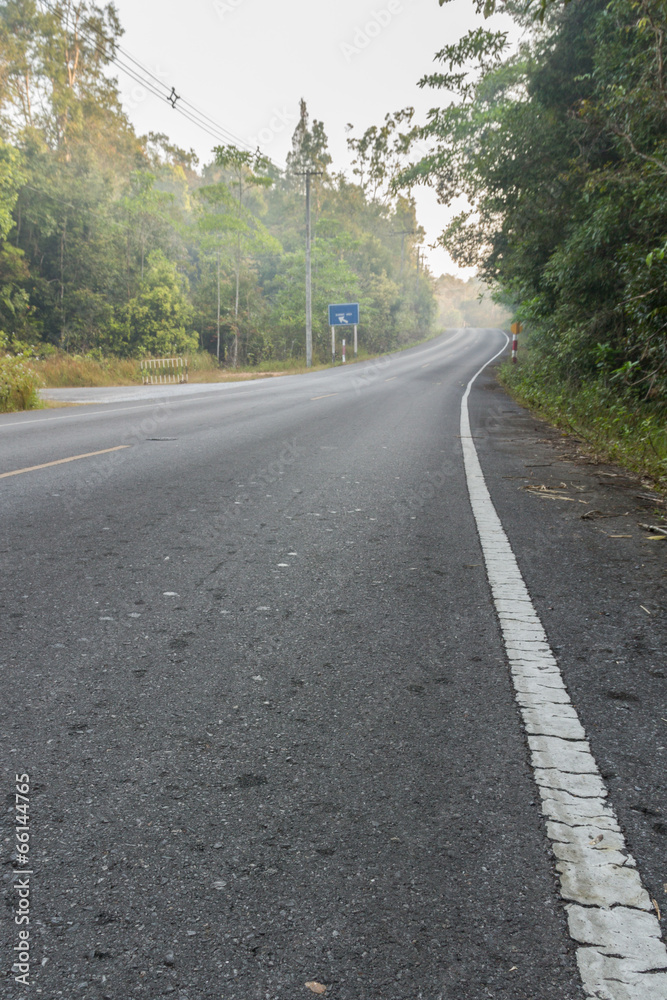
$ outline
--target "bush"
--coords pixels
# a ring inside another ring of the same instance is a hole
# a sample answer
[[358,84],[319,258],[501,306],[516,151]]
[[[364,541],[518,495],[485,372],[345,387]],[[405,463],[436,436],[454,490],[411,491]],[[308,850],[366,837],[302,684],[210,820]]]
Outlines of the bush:
[[214,354],[204,350],[188,352],[186,358],[188,362],[189,372],[210,371],[219,371],[222,366],[218,363]]
[[24,355],[14,356],[6,355],[0,357],[0,412],[11,412],[36,408],[40,406],[38,391],[43,384],[41,379],[27,361]]
[[499,371],[500,381],[517,400],[540,414],[560,429],[578,435],[600,458],[618,463],[637,473],[650,477],[658,488],[667,486],[667,413],[664,400],[638,399],[629,390],[624,394],[601,379],[564,381],[545,357],[534,358],[528,349],[519,365],[502,364]]

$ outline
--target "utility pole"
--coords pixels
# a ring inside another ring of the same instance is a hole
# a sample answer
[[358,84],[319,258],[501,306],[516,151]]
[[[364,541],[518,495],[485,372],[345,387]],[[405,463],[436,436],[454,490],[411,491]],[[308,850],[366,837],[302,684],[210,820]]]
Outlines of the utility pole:
[[298,173],[298,176],[305,176],[306,180],[306,367],[312,367],[312,285],[311,262],[311,177],[321,175],[322,171],[306,170]]
[[218,248],[217,255],[217,361],[220,362],[220,343],[221,339],[220,332],[221,306],[220,283],[220,251]]
[[416,326],[416,330],[419,331],[420,327],[419,308],[419,290],[420,268],[420,251],[422,247],[418,245],[416,248],[417,252],[416,280],[415,291],[415,296],[414,313]]

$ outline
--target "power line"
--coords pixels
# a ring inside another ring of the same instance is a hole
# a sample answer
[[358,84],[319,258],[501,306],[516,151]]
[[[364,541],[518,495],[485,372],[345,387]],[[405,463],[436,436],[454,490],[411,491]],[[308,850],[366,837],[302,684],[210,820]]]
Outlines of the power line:
[[248,148],[251,148],[232,133],[220,126],[217,126],[213,120],[203,112],[199,111],[188,101],[184,98],[181,98],[181,103],[199,114],[201,118],[205,120],[227,135],[237,145],[240,143]]
[[[172,92],[175,96],[175,100],[171,100],[169,95],[161,92],[147,80],[141,77],[137,72],[126,66],[118,59],[113,59],[115,64],[132,79],[143,87],[160,100],[167,100],[172,104],[172,108],[177,111],[186,119],[206,133],[216,141],[226,144],[230,141],[231,134],[226,134],[221,131],[215,131],[209,127],[195,115],[191,114],[178,106],[177,101],[180,100],[173,87]],[[160,83],[161,88],[167,89],[165,85]]]
[[[169,102],[174,110],[216,141],[225,145],[229,143],[238,147],[250,151],[250,146],[232,132],[220,125],[190,102],[180,96],[173,87],[168,86],[131,54],[102,33],[100,29],[95,28],[88,30],[79,30],[79,35],[95,46],[99,53],[102,41],[110,46],[113,54],[109,56],[109,61],[159,100]],[[64,24],[64,15],[48,0],[39,1]],[[90,30],[94,30],[97,37],[91,37]],[[128,59],[137,69],[123,61]]]
[[[237,136],[219,124],[184,98],[177,95],[176,99],[180,100],[181,104],[186,106],[199,117],[207,122],[218,132],[227,137],[236,144],[247,146],[247,144]],[[160,87],[164,88],[165,84],[153,73],[125,49],[118,44],[114,47],[121,53],[123,57],[136,65],[142,72],[152,79],[156,81]],[[175,94],[175,90],[172,86],[172,93]],[[172,106],[176,108],[175,102]],[[167,100],[171,100],[168,95]],[[43,0],[46,4],[47,0]]]

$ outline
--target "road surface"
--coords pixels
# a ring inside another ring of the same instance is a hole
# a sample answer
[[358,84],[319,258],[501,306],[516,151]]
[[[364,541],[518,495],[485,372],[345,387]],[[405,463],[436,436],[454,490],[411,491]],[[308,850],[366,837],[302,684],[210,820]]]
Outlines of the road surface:
[[[462,398],[471,377],[506,344],[501,330],[459,330],[412,350],[367,364],[298,376],[95,405],[0,417],[0,474],[1,519],[4,848],[3,997],[217,1000],[305,1000],[323,986],[333,1000],[576,1000],[597,980],[614,1000],[667,998],[657,916],[666,910],[665,661],[664,551],[628,516],[639,487],[575,465],[559,450],[557,437],[509,401],[486,370],[469,390],[470,432],[461,424]],[[524,631],[540,621],[571,701],[574,746],[588,745],[609,802],[555,788],[551,808],[593,802],[590,822],[568,827],[543,814],[538,776],[557,773],[542,720],[526,731],[534,704],[517,704],[517,677],[532,655],[512,659],[512,613],[497,602],[512,552],[537,618],[521,618]],[[556,861],[608,848],[630,872],[634,903],[592,900],[590,914],[629,913],[628,921],[604,947],[574,925],[594,888],[557,880]],[[15,775],[29,775],[29,867],[20,865],[15,807]],[[11,949],[23,947],[13,916],[29,904],[30,986],[16,981]],[[487,487],[508,541],[506,548],[481,496],[471,508],[471,488]]]

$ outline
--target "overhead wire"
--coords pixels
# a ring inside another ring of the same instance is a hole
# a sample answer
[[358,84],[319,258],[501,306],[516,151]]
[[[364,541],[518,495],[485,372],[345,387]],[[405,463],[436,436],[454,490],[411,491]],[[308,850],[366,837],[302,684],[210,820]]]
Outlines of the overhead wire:
[[232,143],[238,146],[242,146],[248,149],[252,148],[249,145],[234,134],[223,127],[218,125],[208,116],[203,112],[199,111],[197,108],[184,98],[180,98],[182,104],[189,108],[203,119],[213,125],[220,131],[224,133]]
[[[111,55],[107,56],[115,66],[158,99],[172,104],[172,108],[187,120],[216,141],[224,145],[231,144],[248,151],[252,151],[248,143],[218,123],[176,92],[175,88],[167,85],[130,53],[105,35],[100,29],[95,28],[86,30],[79,28],[79,35],[95,46],[100,52],[101,42],[106,42],[111,48]],[[65,21],[63,14],[50,0],[40,0],[40,3],[62,22]],[[137,69],[123,61],[128,59]],[[91,30],[95,31],[97,37],[91,37]]]
[[[248,146],[247,144],[232,132],[222,126],[203,112],[190,102],[181,96],[176,99],[180,100],[181,104],[187,106],[198,117],[204,120],[218,132],[238,145]],[[152,72],[120,45],[115,45],[116,50],[121,53],[123,57],[136,65],[141,71],[154,80],[162,87],[168,89],[164,83]],[[175,109],[179,109],[174,105]]]
[[[200,118],[204,120],[217,131],[225,136],[236,144],[248,145],[232,132],[220,125],[215,121],[182,96],[178,96],[177,100],[180,100],[181,104],[186,106]],[[115,45],[116,50],[122,54],[124,58],[135,64],[141,71],[154,80],[162,87],[166,87],[162,80],[153,73],[125,49],[119,45]]]

